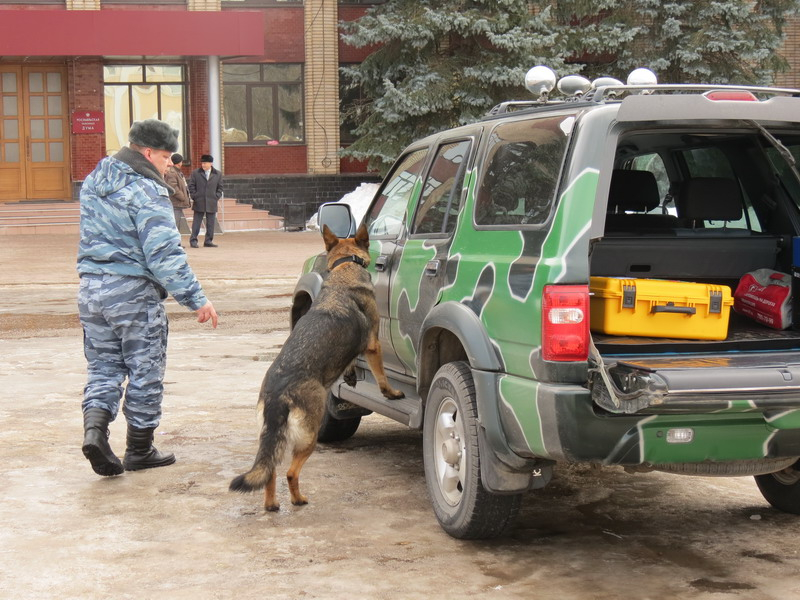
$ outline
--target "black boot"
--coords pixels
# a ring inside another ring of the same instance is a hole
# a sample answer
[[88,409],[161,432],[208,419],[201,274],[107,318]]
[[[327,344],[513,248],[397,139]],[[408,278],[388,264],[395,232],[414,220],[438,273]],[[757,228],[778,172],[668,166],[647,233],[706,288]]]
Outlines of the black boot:
[[104,476],[112,476],[121,474],[124,470],[122,464],[111,448],[108,441],[109,433],[108,426],[111,420],[111,415],[108,411],[98,408],[89,408],[84,413],[84,431],[85,435],[82,450],[83,454],[90,462],[94,471],[98,474]]
[[123,461],[124,468],[129,471],[133,471],[170,465],[176,461],[174,454],[170,453],[162,454],[152,445],[155,428],[141,429],[134,428],[128,423],[127,432],[127,447]]

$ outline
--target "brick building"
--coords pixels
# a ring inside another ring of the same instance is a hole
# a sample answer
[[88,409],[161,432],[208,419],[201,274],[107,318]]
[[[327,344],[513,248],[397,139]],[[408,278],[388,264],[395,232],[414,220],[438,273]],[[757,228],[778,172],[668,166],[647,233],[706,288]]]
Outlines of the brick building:
[[226,176],[226,195],[282,214],[285,203],[314,204],[336,198],[376,176],[365,172],[365,165],[340,158],[339,63],[361,62],[366,52],[340,44],[337,22],[359,18],[367,8],[356,0],[336,3],[323,0],[165,0],[158,4],[127,0],[38,0],[26,4],[0,1],[0,201],[75,199],[81,182],[103,156],[114,153],[125,143],[131,122],[156,116],[181,130],[181,151],[187,170],[198,166],[200,154],[211,153]]
[[[181,148],[187,170],[197,166],[200,154],[211,153],[226,176],[226,195],[282,215],[290,204],[304,207],[340,197],[363,181],[376,180],[360,163],[338,158],[338,151],[349,133],[339,129],[340,101],[339,65],[362,61],[367,51],[346,46],[339,40],[337,22],[361,17],[369,0],[163,0],[158,5],[142,0],[36,0],[28,3],[0,0],[0,202],[27,200],[69,200],[75,198],[80,184],[101,157],[116,152],[125,142],[132,121],[157,116],[182,131]],[[795,68],[775,81],[778,85],[800,87],[800,20],[791,20],[784,54]]]

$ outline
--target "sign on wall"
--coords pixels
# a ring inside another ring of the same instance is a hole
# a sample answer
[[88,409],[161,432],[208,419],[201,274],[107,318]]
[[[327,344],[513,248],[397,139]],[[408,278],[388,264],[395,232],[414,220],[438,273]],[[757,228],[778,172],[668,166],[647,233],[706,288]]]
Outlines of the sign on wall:
[[104,116],[103,111],[95,110],[77,110],[72,112],[72,134],[95,133],[104,133]]

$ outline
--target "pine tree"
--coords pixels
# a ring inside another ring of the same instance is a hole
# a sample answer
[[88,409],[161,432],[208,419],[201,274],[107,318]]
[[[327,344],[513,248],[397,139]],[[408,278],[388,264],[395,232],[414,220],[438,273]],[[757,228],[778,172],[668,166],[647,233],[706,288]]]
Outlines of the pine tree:
[[358,21],[343,25],[344,42],[359,47],[380,43],[381,47],[359,65],[342,70],[353,86],[359,86],[368,103],[358,116],[357,140],[344,154],[360,159],[368,158],[372,167],[386,168],[410,141],[442,129],[474,121],[503,99],[528,97],[522,84],[526,72],[533,65],[545,62],[557,69],[564,67],[565,48],[559,46],[565,38],[552,28],[549,7],[534,15],[526,0],[392,0],[374,7]]
[[570,40],[567,45],[574,55],[589,59],[582,72],[588,76],[606,74],[623,79],[634,68],[645,66],[657,73],[660,81],[666,83],[711,83],[770,84],[776,72],[786,70],[787,63],[777,52],[782,42],[782,29],[788,15],[797,11],[799,4],[796,0],[727,1],[705,0],[694,1],[626,0],[610,0],[595,2],[577,1],[555,3],[560,7],[553,14],[563,22],[571,15],[581,15],[582,27],[570,33]]
[[369,159],[371,167],[384,172],[407,143],[436,131],[474,121],[499,102],[511,99],[531,99],[521,84],[527,70],[537,64],[547,64],[560,75],[579,73],[591,78],[602,75],[624,79],[633,68],[644,66],[656,72],[663,83],[770,83],[775,73],[786,68],[785,60],[777,54],[786,17],[800,8],[800,0],[721,1],[707,0],[668,2],[656,0],[571,0],[547,2],[520,0],[391,0],[371,8],[360,20],[342,24],[343,40],[354,47],[379,46],[362,64],[341,69],[350,87],[359,88],[364,102],[351,108],[359,125],[355,132],[359,139],[342,154],[359,159]]

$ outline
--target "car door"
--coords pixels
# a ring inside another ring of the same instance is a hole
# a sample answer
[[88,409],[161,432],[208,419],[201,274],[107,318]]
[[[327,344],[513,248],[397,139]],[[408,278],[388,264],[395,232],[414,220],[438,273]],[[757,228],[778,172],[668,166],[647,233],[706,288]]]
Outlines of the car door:
[[408,235],[398,239],[390,274],[390,297],[389,314],[390,334],[396,356],[402,363],[407,374],[416,376],[419,334],[425,317],[438,302],[441,290],[447,280],[447,257],[463,203],[464,187],[468,164],[475,142],[471,136],[460,139],[443,140],[436,146],[420,192],[413,203]]
[[382,185],[366,216],[365,223],[368,229],[370,240],[371,271],[380,318],[379,337],[382,348],[384,366],[387,370],[405,374],[407,369],[396,353],[392,341],[390,323],[390,312],[391,274],[400,240],[406,235],[407,228],[406,224],[408,212],[413,198],[417,197],[421,188],[421,178],[428,156],[428,147],[412,149],[398,159]]

